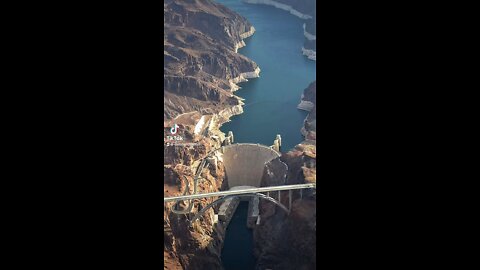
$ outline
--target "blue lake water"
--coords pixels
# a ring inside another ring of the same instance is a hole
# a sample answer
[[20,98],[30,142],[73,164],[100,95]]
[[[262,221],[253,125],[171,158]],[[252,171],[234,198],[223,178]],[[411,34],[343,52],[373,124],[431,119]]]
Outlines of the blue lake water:
[[221,3],[244,17],[255,27],[256,31],[252,37],[245,39],[246,47],[239,49],[239,53],[243,54],[257,63],[261,70],[259,78],[251,79],[247,82],[240,84],[242,88],[235,93],[245,99],[244,113],[231,118],[231,122],[224,124],[221,129],[224,132],[233,131],[236,142],[258,143],[268,145],[272,145],[277,133],[282,135],[282,153],[287,151],[303,140],[300,130],[307,113],[296,108],[299,103],[303,90],[316,79],[316,62],[309,60],[302,54],[301,50],[304,40],[302,25],[305,21],[296,17],[285,11],[270,6],[249,4],[244,3],[240,0],[217,0]]
[[[300,130],[308,113],[297,109],[303,90],[316,79],[316,62],[309,60],[302,55],[301,48],[304,42],[303,27],[304,20],[296,17],[285,11],[270,6],[247,4],[237,0],[217,0],[221,3],[243,16],[255,27],[256,31],[252,37],[245,39],[246,47],[239,49],[239,53],[243,54],[257,63],[261,70],[260,77],[241,84],[242,89],[238,90],[235,94],[245,99],[244,113],[231,118],[231,122],[225,124],[220,128],[224,132],[233,131],[236,142],[258,143],[268,145],[272,145],[277,133],[282,135],[282,153],[287,151],[303,140]],[[226,270],[254,270],[255,260],[253,256],[253,246],[252,231],[246,227],[247,212],[248,204],[240,204],[227,230],[222,256],[222,260]]]

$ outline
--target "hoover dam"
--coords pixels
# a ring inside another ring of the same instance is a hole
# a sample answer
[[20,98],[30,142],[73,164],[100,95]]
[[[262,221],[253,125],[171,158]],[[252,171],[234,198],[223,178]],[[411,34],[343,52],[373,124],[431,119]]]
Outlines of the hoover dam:
[[230,145],[224,148],[223,152],[223,156],[229,188],[232,188],[240,186],[244,186],[259,187],[266,164],[272,160],[280,157],[280,153],[274,150],[270,147],[258,144],[240,143]]
[[[316,129],[309,126],[304,133],[309,113],[316,106],[308,99],[303,100],[303,90],[315,80],[315,62],[302,54],[305,39],[310,37],[304,33],[310,28],[303,18],[291,10],[256,4],[275,1],[209,0],[193,0],[188,2],[168,0],[169,23],[173,25],[164,42],[168,46],[164,57],[171,62],[167,69],[170,73],[165,84],[164,104],[170,106],[164,113],[164,128],[169,129],[172,118],[181,128],[192,147],[165,150],[169,163],[164,165],[164,193],[167,198],[182,197],[165,203],[164,212],[164,260],[166,269],[214,270],[255,269],[315,269],[316,196],[315,169],[316,144],[311,142],[304,144],[307,132]],[[198,47],[176,49],[193,41]],[[189,135],[186,129],[189,124],[192,128]],[[301,110],[296,108],[302,100]],[[295,1],[279,0],[284,3]],[[219,3],[230,9],[221,8]]]

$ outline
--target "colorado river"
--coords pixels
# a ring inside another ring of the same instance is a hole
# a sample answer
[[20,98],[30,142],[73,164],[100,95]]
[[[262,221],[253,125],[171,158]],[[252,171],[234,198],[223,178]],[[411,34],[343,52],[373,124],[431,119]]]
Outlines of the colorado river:
[[231,220],[226,232],[224,247],[222,251],[222,261],[226,270],[245,270],[254,269],[255,265],[255,258],[253,255],[253,244],[252,231],[246,227],[247,220],[248,202],[240,202]]
[[[244,113],[231,118],[231,122],[225,124],[220,128],[224,132],[233,131],[236,143],[260,143],[268,146],[273,144],[276,134],[280,134],[282,138],[282,152],[288,151],[303,140],[300,130],[307,113],[297,109],[303,90],[316,79],[316,63],[302,55],[301,49],[304,41],[303,28],[303,20],[292,15],[288,12],[269,6],[249,4],[244,3],[239,0],[217,0],[221,3],[244,17],[255,27],[256,31],[253,36],[245,40],[246,46],[238,51],[256,62],[261,70],[260,77],[241,84],[242,89],[238,90],[235,94],[245,99]],[[246,212],[245,207],[240,204],[227,230],[222,256],[222,260],[226,270],[241,269],[245,270],[254,269],[253,245],[252,232],[246,226]]]

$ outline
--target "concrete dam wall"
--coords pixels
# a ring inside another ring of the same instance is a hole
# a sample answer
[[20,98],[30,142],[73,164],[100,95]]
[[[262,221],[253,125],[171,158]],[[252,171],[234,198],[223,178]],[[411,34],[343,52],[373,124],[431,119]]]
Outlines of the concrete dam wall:
[[265,164],[276,158],[280,157],[280,154],[271,148],[266,146],[257,144],[239,143],[225,146],[223,150],[223,160],[228,178],[229,189],[236,186],[247,186],[260,187],[261,180],[264,172]]

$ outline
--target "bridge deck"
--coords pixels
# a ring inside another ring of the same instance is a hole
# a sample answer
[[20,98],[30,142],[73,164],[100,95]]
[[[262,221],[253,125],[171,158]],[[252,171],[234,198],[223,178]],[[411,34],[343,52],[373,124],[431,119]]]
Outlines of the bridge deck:
[[303,189],[316,188],[316,184],[297,184],[295,185],[286,185],[266,187],[235,190],[224,191],[208,193],[204,193],[189,195],[169,197],[164,198],[164,202],[178,201],[192,199],[196,199],[222,196],[248,194],[275,191],[290,190]]

